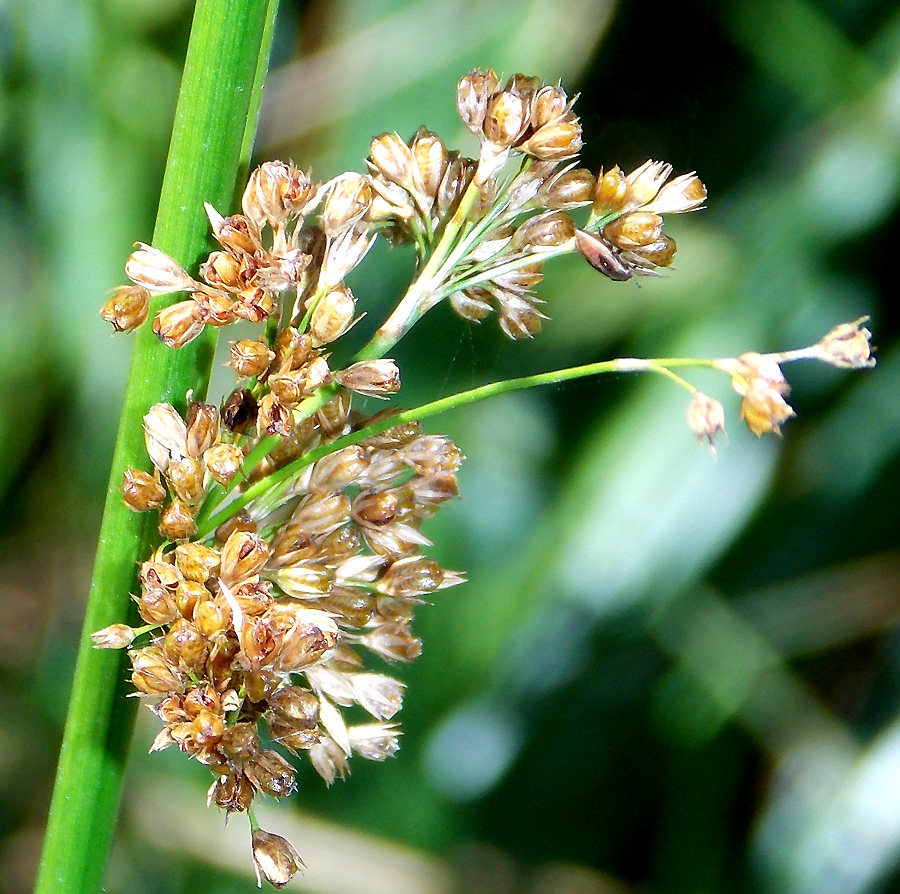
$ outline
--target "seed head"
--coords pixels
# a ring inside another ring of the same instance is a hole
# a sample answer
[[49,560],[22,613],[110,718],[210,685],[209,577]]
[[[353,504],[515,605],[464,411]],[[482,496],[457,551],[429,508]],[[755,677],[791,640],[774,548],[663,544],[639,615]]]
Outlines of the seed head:
[[866,315],[853,322],[839,325],[834,328],[820,340],[814,348],[815,354],[818,358],[834,366],[848,368],[870,368],[876,365],[876,360],[871,354],[871,331],[863,325],[870,319]]
[[696,391],[688,408],[687,414],[688,424],[701,444],[705,441],[709,446],[714,457],[716,457],[716,449],[715,440],[718,435],[725,435],[725,419],[724,410],[721,403],[701,392]]

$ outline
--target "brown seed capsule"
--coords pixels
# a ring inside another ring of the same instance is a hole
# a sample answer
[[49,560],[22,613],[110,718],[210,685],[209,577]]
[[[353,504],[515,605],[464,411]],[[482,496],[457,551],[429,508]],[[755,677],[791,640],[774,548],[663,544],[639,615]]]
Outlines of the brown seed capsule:
[[205,583],[219,566],[219,552],[200,543],[191,542],[184,544],[180,544],[174,549],[175,564],[184,579],[201,583]]
[[575,239],[578,250],[592,267],[614,281],[624,281],[630,279],[633,275],[633,269],[610,244],[600,237],[582,230],[576,230]]
[[628,191],[628,183],[620,167],[616,166],[598,178],[594,194],[592,211],[595,217],[603,217],[609,214],[619,211],[624,208]]
[[522,151],[540,160],[559,161],[576,155],[580,152],[583,145],[581,128],[576,119],[569,121],[560,121],[542,126],[521,146]]
[[492,96],[488,102],[483,125],[483,132],[488,141],[500,147],[512,147],[517,143],[529,125],[530,98],[509,90],[505,90]]
[[270,552],[268,545],[260,536],[244,531],[235,531],[228,539],[222,549],[220,561],[220,579],[227,584],[244,579],[256,573],[262,568],[269,556]]
[[232,253],[225,251],[216,251],[210,254],[207,260],[200,268],[200,274],[207,283],[213,286],[223,286],[234,289],[242,286],[242,269],[241,259]]
[[396,491],[382,491],[374,493],[361,494],[354,500],[352,510],[354,519],[362,525],[374,527],[381,527],[389,524],[395,520],[401,508],[400,500]]
[[237,473],[241,470],[243,459],[243,451],[235,444],[219,443],[207,450],[203,456],[204,464],[215,481],[224,486],[228,485]]
[[174,621],[179,615],[175,593],[160,587],[148,587],[144,586],[141,593],[136,599],[139,614],[144,621],[149,624],[165,624]]
[[293,425],[293,414],[289,407],[280,401],[274,393],[269,393],[264,396],[259,405],[257,419],[257,430],[268,435],[279,435],[283,437],[290,435]]
[[194,606],[191,620],[193,624],[205,637],[210,638],[217,634],[230,629],[232,616],[231,609],[221,596],[214,599],[197,602]]
[[675,240],[663,233],[658,240],[635,251],[634,254],[641,260],[655,267],[668,267],[674,259],[677,247]]
[[368,593],[355,589],[335,587],[325,598],[318,601],[317,605],[326,611],[332,612],[339,618],[341,623],[354,627],[363,627],[368,624],[375,612],[376,606],[375,597]]
[[158,529],[161,536],[168,540],[185,540],[194,536],[198,530],[191,509],[180,499],[174,499],[160,515]]
[[489,293],[483,289],[475,288],[453,293],[449,299],[451,306],[458,315],[471,322],[479,322],[489,315],[493,309],[489,299]]
[[196,301],[188,300],[170,306],[160,311],[154,319],[152,325],[152,331],[167,347],[174,348],[182,347],[194,340],[203,330],[204,324],[196,319],[195,314],[197,307]]
[[345,369],[334,373],[334,379],[352,391],[369,396],[380,397],[400,391],[400,380],[399,369],[393,359],[385,359],[361,361],[352,364]]
[[543,315],[526,299],[512,295],[501,301],[499,322],[502,329],[507,336],[514,339],[518,339],[532,337],[541,331]]
[[583,167],[564,172],[542,187],[540,191],[547,209],[566,209],[576,207],[591,202],[594,193],[595,179],[592,173]]
[[273,693],[268,700],[269,706],[274,716],[298,729],[313,729],[319,721],[319,701],[311,691],[297,686],[282,686]]
[[125,647],[131,644],[135,637],[135,631],[127,625],[123,624],[113,624],[99,631],[92,633],[91,637],[94,647],[98,649],[116,649]]
[[420,126],[414,137],[411,147],[424,191],[424,195],[433,201],[436,197],[448,164],[448,150],[442,140],[435,134]]
[[489,99],[498,87],[498,78],[493,70],[489,69],[485,72],[474,70],[462,78],[458,84],[457,91],[457,109],[463,122],[472,133],[479,134],[482,129]]
[[534,97],[532,104],[532,125],[537,129],[559,121],[567,116],[571,116],[567,94],[560,87],[545,85],[538,90]]
[[222,424],[229,430],[235,432],[242,432],[251,422],[255,422],[258,411],[257,401],[249,389],[235,389],[222,406],[221,415]]
[[228,813],[245,811],[251,806],[255,793],[253,786],[244,774],[240,772],[235,774],[231,773],[222,776],[213,783],[208,795],[208,803],[214,803]]
[[324,612],[310,609],[298,609],[291,606],[279,606],[277,603],[270,613],[275,626],[286,628],[272,656],[272,668],[281,673],[289,673],[299,671],[323,659],[337,644],[339,633],[338,627],[332,618]]
[[405,624],[390,624],[386,623],[379,626],[359,639],[365,646],[388,660],[411,661],[418,657],[421,653],[421,641],[413,636]]
[[263,342],[250,340],[239,340],[231,343],[231,357],[230,362],[239,377],[259,377],[265,374],[275,356],[274,352]]
[[339,526],[345,524],[350,518],[350,500],[343,494],[312,494],[295,511],[290,521],[300,526],[309,537],[318,537],[329,533]]
[[283,888],[305,865],[298,852],[288,840],[258,828],[252,832],[252,853],[257,875],[257,881],[260,886],[263,878],[275,888]]
[[436,591],[443,582],[443,571],[435,561],[420,556],[398,560],[391,565],[376,584],[378,590],[391,596],[407,598],[415,597]]
[[603,228],[603,236],[616,247],[625,250],[635,250],[652,244],[661,238],[663,221],[659,215],[648,212],[634,212],[617,218]]
[[166,478],[170,486],[180,500],[189,505],[194,505],[201,499],[204,493],[203,478],[203,468],[199,461],[189,456],[185,456],[169,463],[165,473]]
[[132,674],[132,684],[141,692],[152,695],[161,695],[180,691],[182,687],[181,681],[175,668],[166,657],[159,646],[150,646],[143,649],[135,650],[129,653],[133,669]]
[[510,241],[510,250],[518,251],[532,247],[558,246],[570,241],[575,236],[575,226],[569,215],[564,212],[558,211],[538,215],[529,219],[516,230]]
[[183,618],[179,618],[172,623],[164,638],[163,645],[166,657],[181,670],[189,670],[199,667],[207,655],[207,639],[194,624]]
[[117,332],[130,331],[139,327],[147,318],[149,306],[150,293],[146,288],[131,285],[118,287],[104,305],[101,311],[101,318],[112,325]]
[[166,492],[159,479],[157,470],[153,475],[129,467],[124,471],[123,478],[122,491],[125,504],[131,509],[138,512],[143,512],[160,505],[164,499]]
[[324,345],[334,341],[346,332],[353,322],[356,306],[355,300],[350,290],[343,286],[339,286],[321,298],[317,304],[310,320],[310,333],[314,346]]
[[211,447],[215,444],[218,438],[219,413],[215,406],[197,401],[192,401],[187,408],[186,420],[186,448],[190,457],[199,458]]
[[[415,176],[418,172],[414,165],[414,157],[410,148],[397,133],[384,133],[374,138],[371,143],[368,165],[373,174],[379,174],[388,180],[400,185],[407,189],[413,188],[415,184]],[[421,183],[418,190],[421,191]]]
[[243,531],[253,533],[257,533],[257,525],[247,512],[243,511],[236,514],[217,527],[215,536],[217,541],[224,544],[234,531]]
[[348,486],[354,483],[369,465],[371,461],[365,450],[357,444],[335,452],[317,461],[313,467],[308,484],[310,492],[329,493],[338,493]]
[[175,605],[180,615],[188,620],[193,620],[195,609],[199,603],[208,601],[213,597],[202,583],[192,580],[185,580],[180,583],[175,595]]
[[242,202],[244,213],[260,227],[267,223],[271,226],[283,225],[287,220],[299,214],[309,199],[313,191],[313,186],[308,176],[291,165],[278,161],[268,161],[252,172],[243,196]]
[[256,250],[262,248],[257,226],[249,217],[239,214],[223,217],[207,202],[204,206],[207,212],[215,238],[224,248],[238,254],[243,253],[252,255]]

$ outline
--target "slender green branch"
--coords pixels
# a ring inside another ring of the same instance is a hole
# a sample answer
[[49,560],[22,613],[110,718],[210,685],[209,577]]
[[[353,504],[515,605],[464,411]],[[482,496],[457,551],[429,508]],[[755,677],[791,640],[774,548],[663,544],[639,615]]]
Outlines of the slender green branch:
[[658,358],[652,359],[620,358],[524,377],[496,382],[458,393],[382,419],[370,425],[314,449],[255,483],[216,514],[199,525],[198,538],[202,539],[210,535],[218,526],[251,503],[267,494],[271,489],[296,476],[300,471],[323,457],[399,425],[423,420],[437,414],[509,392],[613,372],[654,372],[668,376],[689,389],[691,385],[670,371],[672,367],[699,367],[714,368],[717,361],[693,358]]
[[[122,651],[93,649],[89,633],[125,619],[133,612],[129,593],[135,591],[137,562],[157,536],[148,515],[129,512],[118,491],[125,466],[141,466],[146,461],[140,420],[152,404],[165,400],[183,408],[189,388],[198,396],[206,391],[216,337],[212,327],[187,348],[177,352],[166,349],[145,326],[137,335],[115,451],[91,588],[35,894],[84,894],[101,890],[115,825],[125,763],[137,702],[123,697],[127,672]],[[191,270],[208,248],[208,223],[201,209],[205,200],[220,208],[230,206],[239,168],[248,164],[255,119],[277,0],[197,0],[153,243]],[[151,314],[174,297],[155,300]]]

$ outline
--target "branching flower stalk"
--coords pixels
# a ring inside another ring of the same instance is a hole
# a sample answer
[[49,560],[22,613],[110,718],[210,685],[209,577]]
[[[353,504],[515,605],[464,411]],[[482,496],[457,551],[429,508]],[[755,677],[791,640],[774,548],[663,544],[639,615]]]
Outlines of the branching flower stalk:
[[[258,827],[251,808],[257,795],[286,796],[295,789],[293,759],[304,755],[328,785],[348,772],[351,755],[382,761],[397,752],[404,683],[367,667],[367,653],[392,662],[411,661],[422,649],[410,626],[417,606],[464,579],[424,555],[423,523],[455,495],[462,454],[448,437],[424,433],[422,421],[440,412],[510,391],[611,372],[654,372],[689,390],[688,425],[713,451],[726,423],[723,406],[682,378],[684,370],[702,367],[724,372],[741,398],[741,417],[756,435],[776,431],[792,414],[781,363],[808,358],[850,368],[873,365],[864,319],[837,327],[811,348],[777,354],[746,353],[734,359],[621,358],[489,384],[407,410],[391,406],[373,414],[354,406],[355,396],[387,398],[400,391],[400,370],[386,355],[426,312],[445,300],[464,319],[477,322],[496,312],[503,332],[515,339],[535,336],[545,319],[534,291],[547,260],[576,251],[609,280],[656,275],[674,259],[675,242],[663,232],[663,214],[697,210],[707,197],[695,173],[672,178],[670,165],[650,160],[627,175],[617,167],[597,175],[576,165],[583,132],[563,89],[519,74],[502,86],[493,72],[473,72],[460,80],[456,103],[463,121],[480,141],[478,159],[465,158],[423,127],[408,141],[388,132],[372,140],[366,174],[347,172],[319,185],[294,165],[267,161],[250,175],[240,213],[225,217],[209,204],[205,208],[218,246],[193,275],[154,246],[139,244],[124,268],[131,284],[116,290],[102,314],[120,332],[144,325],[151,295],[188,294],[153,317],[152,332],[171,349],[182,349],[208,329],[243,320],[263,325],[260,338],[232,341],[229,361],[241,382],[220,406],[192,400],[183,416],[167,401],[148,407],[142,424],[151,468],[127,468],[122,487],[125,503],[136,512],[156,512],[160,540],[140,567],[140,592],[133,595],[144,626],[115,623],[93,635],[98,648],[130,648],[133,685],[163,723],[151,751],[174,746],[212,770],[209,803],[250,818],[253,857],[258,876],[280,888],[303,866],[291,843]],[[341,362],[341,337],[361,319],[346,277],[363,262],[377,237],[414,247],[417,269],[407,292],[361,351]]]

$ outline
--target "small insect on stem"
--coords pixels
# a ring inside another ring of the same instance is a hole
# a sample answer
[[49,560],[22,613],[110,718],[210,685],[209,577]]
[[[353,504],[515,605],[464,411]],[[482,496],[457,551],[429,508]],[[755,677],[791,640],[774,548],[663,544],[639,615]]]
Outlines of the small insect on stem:
[[623,260],[615,249],[602,238],[582,230],[576,230],[575,239],[576,247],[590,265],[614,281],[625,281],[633,277],[633,268]]

